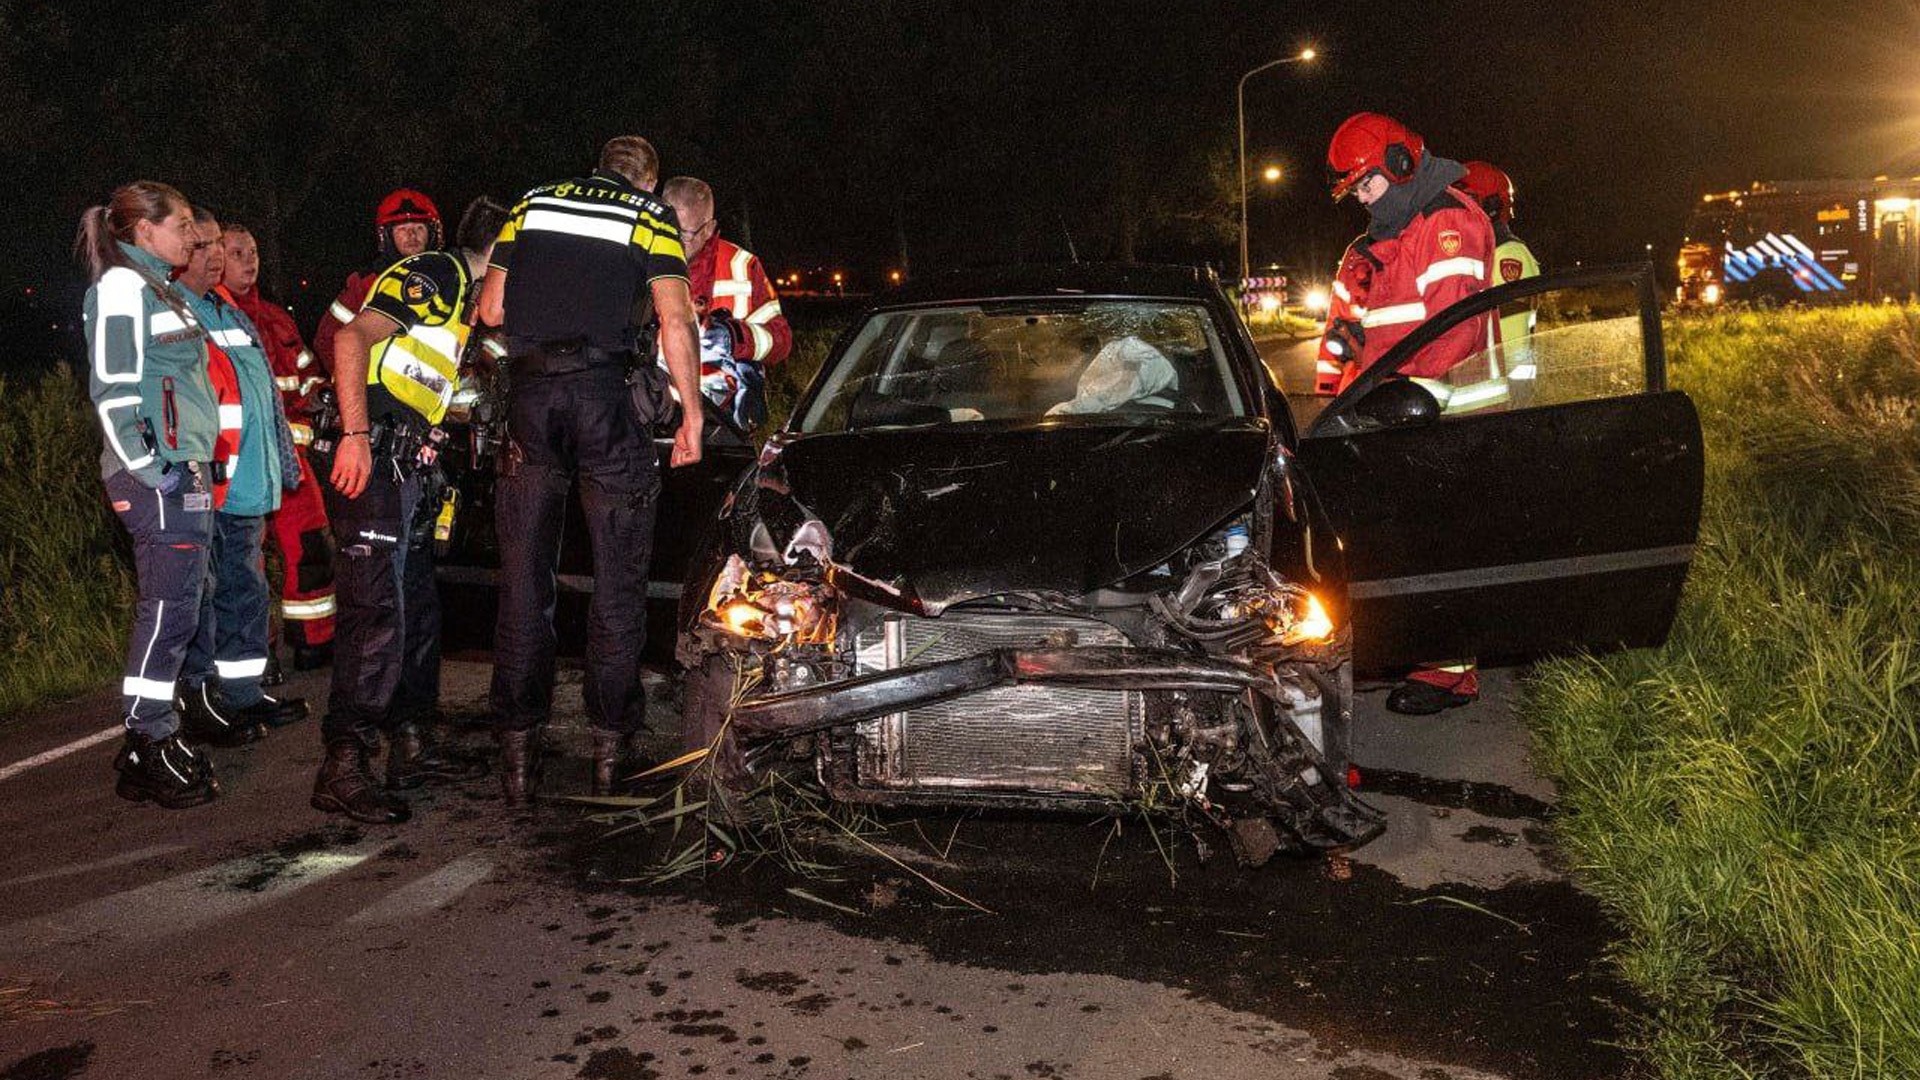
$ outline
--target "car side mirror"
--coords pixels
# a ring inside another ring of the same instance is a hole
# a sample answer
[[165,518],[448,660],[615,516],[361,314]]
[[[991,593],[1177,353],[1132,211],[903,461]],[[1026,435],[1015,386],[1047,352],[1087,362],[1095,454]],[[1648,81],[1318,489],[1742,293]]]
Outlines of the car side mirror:
[[1424,387],[1409,379],[1396,377],[1387,380],[1365,394],[1353,407],[1353,415],[1366,426],[1377,427],[1413,426],[1432,422],[1442,414],[1436,397]]

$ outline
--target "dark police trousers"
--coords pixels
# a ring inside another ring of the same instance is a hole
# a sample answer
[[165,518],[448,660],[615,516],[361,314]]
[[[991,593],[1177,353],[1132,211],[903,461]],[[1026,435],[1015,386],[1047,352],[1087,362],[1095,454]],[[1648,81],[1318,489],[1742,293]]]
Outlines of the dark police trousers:
[[514,378],[509,405],[509,439],[500,463],[495,522],[501,561],[491,701],[498,727],[523,731],[543,724],[550,713],[554,682],[556,575],[566,497],[571,482],[577,475],[594,564],[594,590],[590,601],[584,695],[587,714],[593,728],[626,733],[643,728],[645,708],[639,661],[645,643],[647,574],[660,481],[652,434],[640,427],[622,370],[603,364],[582,372]]
[[213,514],[210,508],[188,511],[184,503],[193,484],[185,479],[177,491],[165,496],[122,470],[106,478],[105,486],[114,510],[133,541],[138,593],[123,680],[122,716],[128,729],[159,741],[175,733],[180,723],[174,708],[174,687],[189,645],[199,627],[201,599],[207,573]]
[[371,744],[379,731],[393,729],[408,713],[431,708],[438,689],[440,609],[433,579],[431,548],[409,551],[408,536],[421,493],[417,475],[396,478],[391,459],[376,455],[366,488],[357,499],[346,499],[323,478],[329,521],[335,540],[336,631],[330,695],[321,735],[326,743],[354,737]]

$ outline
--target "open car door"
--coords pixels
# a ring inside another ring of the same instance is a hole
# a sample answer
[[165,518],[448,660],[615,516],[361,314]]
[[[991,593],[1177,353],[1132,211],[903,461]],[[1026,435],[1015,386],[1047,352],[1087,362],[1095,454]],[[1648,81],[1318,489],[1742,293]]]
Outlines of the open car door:
[[[1329,404],[1300,443],[1301,462],[1343,549],[1357,667],[1374,672],[1463,656],[1499,663],[1559,652],[1657,645],[1664,641],[1676,612],[1698,529],[1703,483],[1703,453],[1698,415],[1686,394],[1667,390],[1658,304],[1651,266],[1567,272],[1528,279],[1484,291],[1430,318]],[[1486,346],[1435,380],[1411,380],[1398,373],[1448,329],[1470,319],[1487,326],[1490,315],[1528,314],[1531,332],[1507,343],[1486,332]]]

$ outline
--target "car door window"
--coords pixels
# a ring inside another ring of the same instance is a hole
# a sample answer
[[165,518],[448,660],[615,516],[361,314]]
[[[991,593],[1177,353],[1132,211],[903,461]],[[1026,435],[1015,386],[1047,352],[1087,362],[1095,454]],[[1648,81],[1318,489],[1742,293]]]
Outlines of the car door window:
[[[1394,375],[1418,371],[1425,375],[1408,377],[1428,390],[1439,404],[1442,423],[1477,415],[1634,395],[1664,388],[1657,304],[1651,291],[1651,268],[1617,268],[1542,276],[1471,296],[1433,318],[1380,361],[1328,407],[1328,430],[1371,389]],[[1468,319],[1479,323],[1478,347],[1462,358],[1440,355],[1458,337],[1440,338],[1437,333]]]

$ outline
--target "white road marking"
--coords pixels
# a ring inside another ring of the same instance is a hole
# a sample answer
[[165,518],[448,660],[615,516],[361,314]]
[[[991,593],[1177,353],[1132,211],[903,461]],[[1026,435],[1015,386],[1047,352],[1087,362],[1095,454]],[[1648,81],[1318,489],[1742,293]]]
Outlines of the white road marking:
[[185,850],[186,844],[147,847],[89,862],[72,864],[53,869],[0,881],[0,888],[42,881],[60,877],[76,875],[142,861]]
[[117,725],[80,739],[0,768],[0,781],[4,781],[27,770],[124,735],[125,727]]
[[474,853],[461,857],[429,875],[401,887],[379,901],[354,914],[346,922],[353,924],[386,923],[407,919],[445,906],[488,876],[493,868],[492,862]]
[[24,955],[56,948],[105,946],[116,951],[125,945],[159,941],[206,924],[224,921],[364,862],[383,841],[343,848],[290,855],[269,852],[231,860],[0,927],[0,955]]

